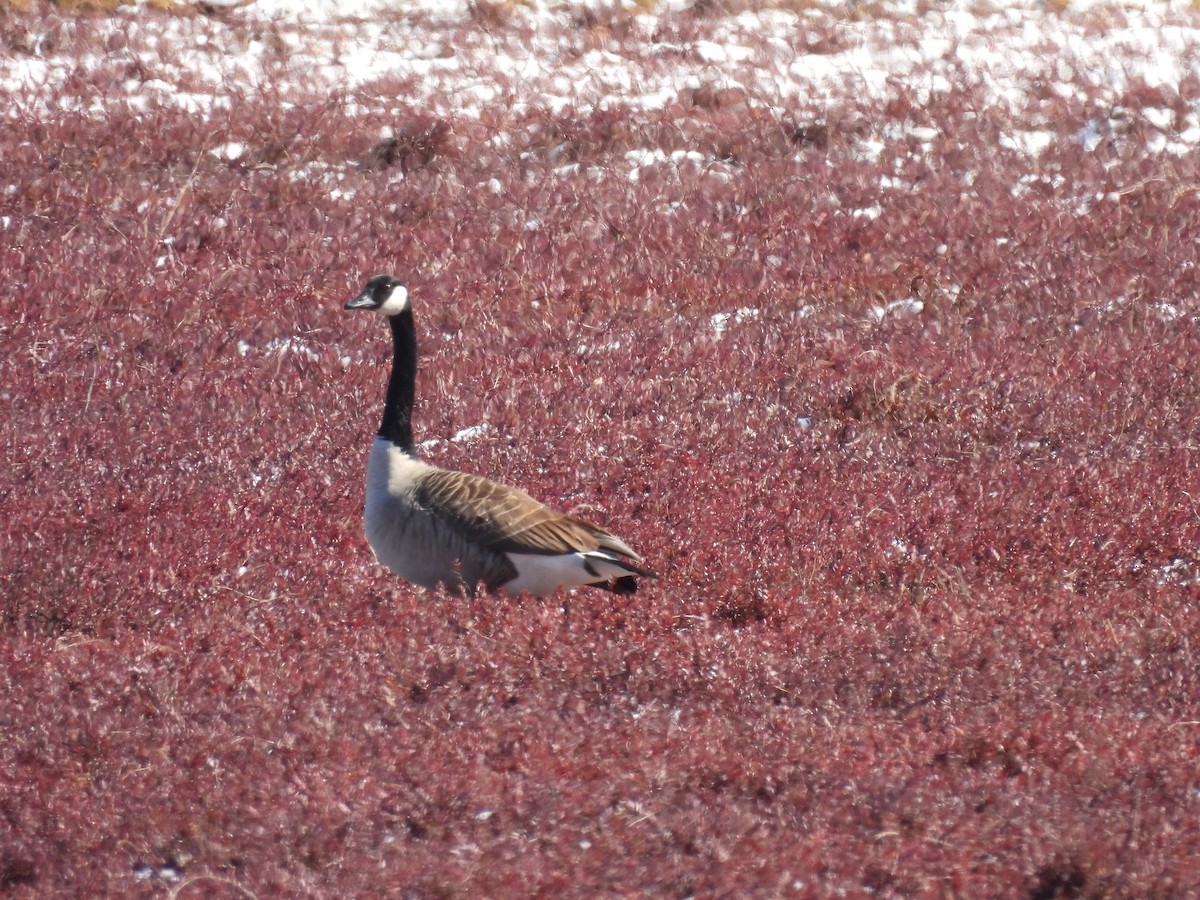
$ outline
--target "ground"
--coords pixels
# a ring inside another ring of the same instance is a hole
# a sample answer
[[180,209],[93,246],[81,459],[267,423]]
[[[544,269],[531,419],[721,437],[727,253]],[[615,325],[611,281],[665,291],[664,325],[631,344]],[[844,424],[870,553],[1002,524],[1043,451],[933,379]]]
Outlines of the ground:
[[[1200,16],[1188,5],[914,3],[301,4],[68,10],[43,4],[0,12],[0,548],[0,885],[13,896],[1184,896],[1200,891],[1200,508],[1200,273]],[[362,534],[363,464],[379,415],[390,349],[380,321],[340,311],[370,275],[399,275],[411,288],[422,350],[415,431],[431,462],[503,479],[620,533],[660,575],[632,596],[454,597],[414,590],[374,564]]]

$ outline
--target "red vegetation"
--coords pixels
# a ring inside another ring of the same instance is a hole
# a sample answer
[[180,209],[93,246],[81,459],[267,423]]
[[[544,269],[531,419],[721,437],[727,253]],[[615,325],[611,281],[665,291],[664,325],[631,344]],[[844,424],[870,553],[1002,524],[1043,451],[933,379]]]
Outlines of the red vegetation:
[[[14,106],[0,131],[0,547],[0,889],[16,896],[357,896],[699,895],[1181,896],[1200,890],[1200,453],[1200,342],[1194,236],[1200,233],[1200,154],[1164,157],[1149,151],[1142,109],[1183,103],[1159,87],[1112,98],[1048,92],[1040,112],[1057,141],[1033,160],[999,140],[1026,126],[969,83],[922,107],[866,101],[772,117],[735,94],[702,88],[660,111],[498,103],[479,118],[383,111],[405,86],[386,82],[332,101],[235,93],[217,118],[109,103],[111,84],[75,75],[80,112]],[[380,270],[408,279],[424,346],[416,429],[433,462],[502,478],[614,528],[663,576],[629,599],[582,592],[571,603],[419,595],[374,564],[361,534],[363,463],[383,394],[388,346],[381,325],[342,315],[339,304]],[[19,24],[88,46],[88,26],[44,10],[0,20],[10,49]],[[639,51],[638,34],[590,13],[576,37]],[[482,3],[469,27],[519,41],[517,17]],[[710,21],[694,10],[667,18],[671,27],[703,34]],[[1099,118],[1109,135],[1090,151],[1075,136]],[[815,21],[807,45],[838,41],[839,29]],[[922,149],[902,135],[915,124],[938,134]],[[231,140],[246,146],[235,159],[211,151]],[[491,427],[473,439],[447,440],[481,422]],[[863,140],[893,134],[874,158]]]

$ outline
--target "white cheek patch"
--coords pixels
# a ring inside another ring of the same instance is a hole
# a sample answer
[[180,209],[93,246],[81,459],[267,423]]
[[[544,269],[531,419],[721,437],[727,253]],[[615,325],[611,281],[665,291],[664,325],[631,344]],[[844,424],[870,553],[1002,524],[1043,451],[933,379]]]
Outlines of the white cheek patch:
[[405,310],[408,306],[408,293],[407,288],[402,285],[397,285],[393,289],[385,301],[378,307],[378,311],[388,315],[395,315]]

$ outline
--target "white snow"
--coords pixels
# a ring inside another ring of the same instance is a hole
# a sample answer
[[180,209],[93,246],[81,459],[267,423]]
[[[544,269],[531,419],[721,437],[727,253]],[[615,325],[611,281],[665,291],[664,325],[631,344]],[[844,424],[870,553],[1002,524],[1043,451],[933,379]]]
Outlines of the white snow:
[[245,152],[246,146],[239,142],[228,142],[214,148],[211,152],[217,157],[225,160],[232,161],[239,159]]
[[916,315],[923,311],[925,303],[914,297],[908,297],[889,302],[884,306],[874,306],[870,312],[871,318],[878,322],[890,316]]
[[[1200,75],[1200,19],[1186,0],[1121,0],[1098,28],[1087,16],[1100,0],[1074,0],[1064,13],[1032,0],[987,5],[961,0],[930,6],[909,0],[891,4],[889,14],[838,20],[837,39],[826,46],[806,44],[807,27],[828,13],[819,8],[750,10],[705,22],[690,40],[663,25],[690,5],[684,0],[647,4],[623,0],[642,41],[633,51],[602,43],[575,55],[563,53],[563,35],[579,31],[571,19],[579,5],[543,0],[503,6],[515,27],[494,34],[472,21],[471,0],[258,0],[209,16],[164,15],[135,7],[89,20],[87,27],[121,48],[76,59],[72,41],[59,35],[26,34],[25,52],[0,55],[1,116],[54,115],[83,106],[69,85],[96,75],[115,85],[105,104],[140,111],[171,104],[213,118],[244,94],[267,90],[298,103],[342,95],[351,116],[417,107],[432,116],[478,118],[490,109],[529,106],[563,109],[663,108],[704,87],[728,92],[746,105],[773,114],[814,115],[844,100],[881,103],[896,99],[927,106],[963,81],[984,85],[990,102],[1028,123],[1028,128],[1003,137],[1005,148],[1037,159],[1057,139],[1056,126],[1040,114],[1042,91],[1073,94],[1082,80],[1114,99],[1139,82],[1177,92],[1186,79]],[[1152,149],[1180,156],[1200,146],[1200,103],[1191,98],[1187,112],[1153,105],[1137,112],[1159,132]],[[685,146],[631,163],[632,178],[645,166],[694,162]],[[896,135],[867,135],[859,151],[875,160],[895,142]],[[1098,120],[1076,136],[1087,150],[1103,141],[1106,125]],[[937,129],[915,122],[906,136],[925,145],[938,138]],[[211,152],[230,161],[240,158],[246,148],[230,140]],[[591,0],[598,13],[611,12],[612,0]],[[842,9],[841,0],[826,0],[830,10]]]
[[[461,443],[469,443],[491,431],[493,427],[486,422],[476,425],[463,428],[450,438],[450,442]],[[430,451],[443,443],[443,439],[434,437],[423,441],[416,445],[417,450],[421,452]]]
[[261,347],[257,347],[244,339],[240,339],[236,345],[239,356],[246,356],[255,351],[259,351],[268,356],[283,356],[290,353],[300,355],[314,361],[320,359],[320,354],[299,336],[273,338]]
[[462,429],[455,434],[451,439],[454,442],[470,442],[485,434],[491,430],[491,426],[485,422],[480,424]]
[[[896,0],[885,14],[836,19],[835,40],[809,45],[809,34],[826,34],[821,7],[747,10],[732,16],[698,17],[687,30],[670,26],[692,0],[618,0],[642,41],[583,43],[578,52],[564,52],[564,35],[577,34],[577,3],[541,0],[503,5],[514,26],[491,32],[474,20],[470,0],[257,0],[213,15],[167,15],[136,7],[53,25],[57,32],[22,34],[22,51],[0,54],[0,128],[7,119],[179,108],[219,126],[225,112],[246,96],[263,91],[287,104],[337,102],[386,140],[393,132],[379,121],[416,109],[479,134],[514,110],[651,111],[694,103],[703,91],[780,123],[824,122],[830,109],[904,102],[914,110],[908,123],[886,116],[845,132],[852,152],[881,166],[876,193],[842,205],[837,197],[825,201],[856,222],[887,221],[893,196],[914,187],[914,161],[954,135],[944,135],[920,115],[961,84],[978,84],[1009,123],[998,147],[1029,159],[1029,174],[1010,185],[1014,194],[1060,192],[1062,178],[1038,165],[1064,143],[1098,154],[1117,142],[1141,141],[1143,152],[1178,158],[1200,151],[1200,97],[1179,96],[1180,86],[1200,79],[1200,14],[1189,0],[1073,0],[1065,12],[1033,0],[1006,2]],[[630,181],[700,174],[716,189],[738,166],[672,137],[664,146],[622,146],[615,167]],[[355,178],[336,163],[315,159],[285,170],[283,177],[318,182],[331,198],[350,206],[356,197]],[[1046,96],[1086,96],[1082,84],[1102,101],[1085,124],[1065,127],[1042,112]],[[239,341],[236,352],[319,357],[299,336],[255,346]],[[902,297],[867,310],[873,321],[921,315],[925,304],[916,297]],[[215,128],[210,155],[231,163],[246,159],[252,148]],[[566,139],[554,170],[560,178],[603,178],[602,167],[571,162]],[[715,338],[759,313],[744,306],[708,317]],[[1080,216],[1122,198],[1114,192],[1062,198]],[[1154,312],[1167,321],[1196,315],[1191,303],[1163,297]],[[1134,108],[1126,92],[1144,83],[1174,99]],[[86,45],[117,48],[76,56],[74,32],[85,27],[97,37]],[[504,154],[519,142],[502,127],[486,138],[487,147]],[[111,86],[102,101],[73,87],[96,82]],[[155,267],[167,267],[177,258],[168,234]],[[771,255],[763,263],[786,278],[783,256]],[[588,0],[598,13],[612,14],[614,0]],[[486,427],[461,430],[453,441],[473,441]],[[502,185],[496,178],[478,185],[479,191],[499,195]],[[615,344],[580,345],[580,353],[620,348]],[[1088,12],[1108,3],[1101,28]],[[968,169],[958,176],[968,190],[978,174]],[[665,212],[687,202],[686,197],[662,203]],[[531,234],[543,226],[531,217],[524,225]],[[845,0],[827,0],[827,8],[841,10]],[[802,305],[795,316],[812,315],[812,306]],[[731,232],[712,235],[732,245]],[[10,183],[5,197],[22,190]]]
[[1156,578],[1160,586],[1173,583],[1189,586],[1200,584],[1200,577],[1194,564],[1189,560],[1177,557],[1172,559],[1169,564],[1159,567],[1156,571]]
[[758,317],[760,312],[757,308],[743,307],[733,312],[724,312],[716,313],[710,316],[710,324],[716,337],[723,335],[731,321],[736,325]]
[[1039,156],[1052,145],[1056,137],[1055,132],[1042,130],[1034,131],[1021,131],[1008,135],[1000,135],[999,144],[1007,149],[1019,152],[1030,157],[1035,157]]

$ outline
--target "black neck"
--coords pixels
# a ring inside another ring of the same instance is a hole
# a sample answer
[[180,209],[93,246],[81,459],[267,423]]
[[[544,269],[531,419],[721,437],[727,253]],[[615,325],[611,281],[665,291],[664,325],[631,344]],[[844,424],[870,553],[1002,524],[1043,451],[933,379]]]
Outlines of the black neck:
[[413,446],[411,422],[415,390],[415,382],[417,367],[417,348],[413,314],[410,307],[401,312],[388,318],[393,340],[393,365],[388,385],[382,422],[378,434],[406,450],[411,450]]

